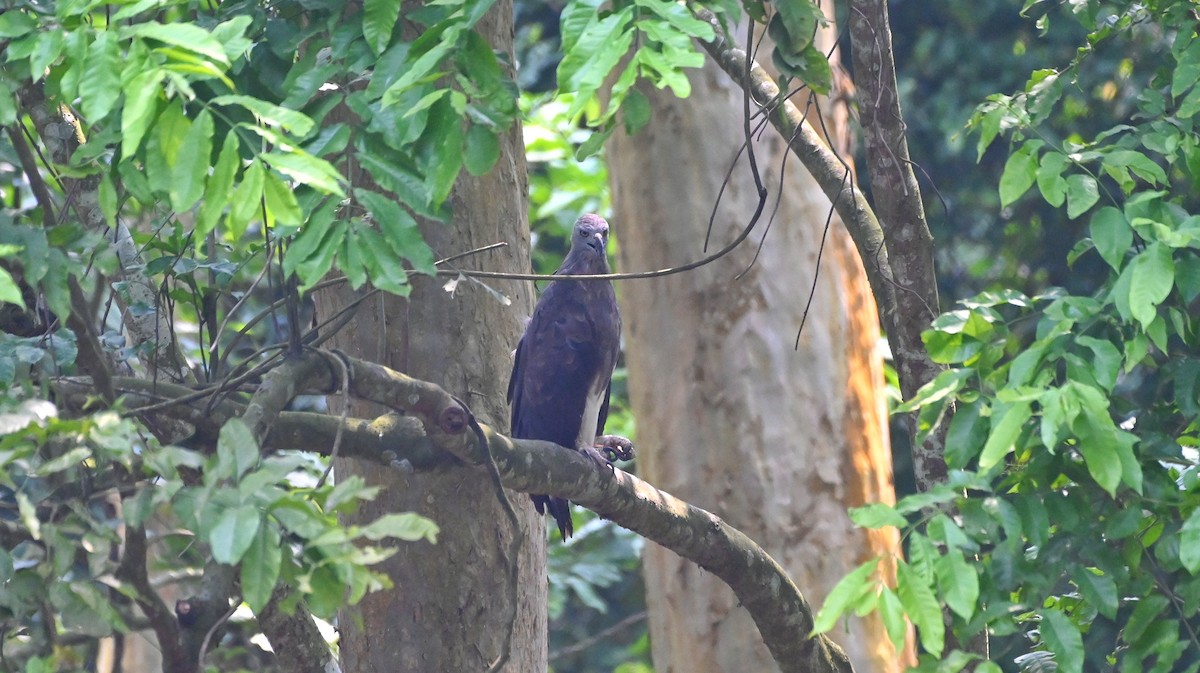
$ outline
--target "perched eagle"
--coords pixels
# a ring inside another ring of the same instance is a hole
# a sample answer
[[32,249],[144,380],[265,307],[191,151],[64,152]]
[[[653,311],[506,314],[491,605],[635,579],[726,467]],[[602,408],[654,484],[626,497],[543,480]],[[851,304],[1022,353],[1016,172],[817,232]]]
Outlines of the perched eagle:
[[[575,449],[596,460],[606,460],[592,445],[603,430],[608,411],[611,379],[618,355],[621,321],[612,284],[607,281],[572,281],[563,279],[551,282],[543,292],[517,349],[507,395],[511,406],[511,426],[513,438],[546,440]],[[580,216],[573,228],[570,251],[555,275],[600,274],[610,272],[606,252],[609,224],[596,214]],[[573,532],[569,503],[566,499],[541,495],[531,495],[539,514],[548,512],[554,517],[564,542]]]

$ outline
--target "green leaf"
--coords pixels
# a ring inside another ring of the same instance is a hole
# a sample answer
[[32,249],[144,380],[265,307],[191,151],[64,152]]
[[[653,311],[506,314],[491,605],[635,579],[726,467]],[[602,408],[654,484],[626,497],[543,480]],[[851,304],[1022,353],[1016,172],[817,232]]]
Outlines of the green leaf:
[[260,512],[252,505],[245,504],[223,510],[209,534],[208,542],[214,559],[221,563],[230,565],[238,563],[243,557],[257,538],[262,519]]
[[411,512],[389,514],[382,516],[361,529],[358,533],[364,538],[377,541],[387,538],[393,538],[413,542],[423,540],[436,544],[439,530],[437,524],[427,518]]
[[876,586],[877,582],[871,577],[878,565],[880,559],[876,558],[863,563],[839,581],[828,594],[820,610],[815,618],[812,635],[829,632],[860,595]]
[[1131,150],[1115,150],[1105,155],[1103,161],[1105,166],[1117,169],[1127,169],[1150,184],[1155,186],[1165,184],[1167,180],[1166,173],[1158,164],[1142,153]]
[[790,40],[786,47],[797,53],[808,47],[812,42],[818,23],[824,18],[819,7],[811,1],[789,2],[785,1],[774,4],[778,12],[777,16],[781,19]]
[[210,112],[203,110],[190,128],[184,138],[172,170],[171,183],[169,190],[170,201],[176,212],[185,212],[191,209],[203,192],[212,155],[213,122]]
[[375,287],[398,296],[407,296],[411,291],[411,287],[408,283],[407,273],[399,262],[399,257],[394,254],[389,243],[379,232],[371,229],[363,229],[359,238],[362,244],[360,248],[365,266],[369,273],[371,282]]
[[959,469],[964,468],[979,452],[987,436],[988,424],[980,420],[981,402],[976,402],[960,404],[950,423],[945,442],[945,458],[949,466]]
[[261,525],[259,534],[254,537],[242,560],[240,573],[242,597],[252,611],[258,614],[265,608],[271,596],[279,577],[282,560],[282,547],[280,535],[274,525]]
[[275,169],[300,183],[309,185],[325,193],[342,197],[346,196],[340,185],[342,176],[327,160],[320,159],[300,150],[295,150],[285,153],[273,151],[260,155]]
[[457,46],[464,28],[460,25],[446,29],[441,39],[435,43],[432,47],[406,66],[403,74],[384,91],[381,100],[381,105],[385,108],[396,104],[407,90],[429,77],[442,62]]
[[151,122],[157,114],[159,95],[161,91],[161,83],[166,74],[163,70],[155,68],[138,74],[123,88],[126,100],[122,113],[121,134],[122,158],[128,158],[136,153]]
[[1109,266],[1115,270],[1119,271],[1123,260],[1133,243],[1133,231],[1123,213],[1115,207],[1107,206],[1094,213],[1090,223],[1090,234],[1095,244],[1097,251]]
[[1084,657],[1082,637],[1078,629],[1072,621],[1060,611],[1051,609],[1045,609],[1038,611],[1041,618],[1039,630],[1046,645],[1055,655],[1055,661],[1061,673],[1082,673]]
[[1180,530],[1179,549],[1180,561],[1187,570],[1194,575],[1200,574],[1200,509],[1194,509]]
[[1092,207],[1099,199],[1098,185],[1096,179],[1089,175],[1083,174],[1077,174],[1067,177],[1067,205],[1068,217],[1074,219]]
[[1038,172],[1037,149],[1041,146],[1040,142],[1031,141],[1024,144],[1007,159],[999,184],[999,191],[1002,207],[1006,207],[1014,202],[1024,194],[1035,182]]
[[228,67],[230,62],[221,44],[214,38],[210,32],[196,25],[188,23],[172,23],[168,24],[152,23],[138,23],[122,30],[124,35],[135,35],[170,44],[206,57],[214,62]]
[[390,45],[392,34],[400,14],[400,0],[364,0],[363,7],[362,30],[367,43],[378,56]]
[[960,549],[950,548],[945,555],[938,557],[933,563],[939,592],[950,609],[964,620],[969,621],[975,613],[980,592],[979,578],[974,566],[966,561]]
[[622,119],[627,135],[633,135],[650,121],[652,113],[651,107],[645,95],[635,89],[629,92],[622,106]]
[[276,127],[301,137],[307,136],[314,126],[314,121],[302,112],[285,108],[251,96],[243,95],[223,95],[212,99],[211,103],[222,106],[228,106],[237,105],[251,112],[262,123],[271,127]]
[[234,193],[230,205],[230,210],[227,222],[228,235],[235,241],[240,240],[245,233],[250,222],[261,218],[262,194],[265,170],[260,160],[255,158],[243,173],[241,182]]
[[998,404],[993,409],[993,421],[991,431],[980,455],[979,462],[979,469],[984,472],[999,463],[1011,450],[1025,423],[1032,416],[1031,403],[1026,400],[1009,405]]
[[857,526],[868,529],[877,529],[890,525],[903,530],[907,525],[907,521],[893,506],[883,503],[871,503],[863,506],[851,508],[848,512],[852,522]]
[[940,401],[956,393],[974,373],[969,369],[949,369],[941,372],[930,382],[924,386],[911,399],[897,406],[896,412],[907,412],[912,411],[920,407]]
[[944,646],[945,629],[942,619],[941,609],[933,592],[928,584],[914,573],[911,567],[900,560],[897,565],[897,593],[906,613],[918,630],[920,641],[924,649],[936,657],[940,657]]
[[908,622],[905,618],[902,604],[894,591],[884,585],[881,589],[878,611],[890,640],[896,652],[904,651],[904,646],[908,631]]
[[26,309],[21,292],[14,279],[8,271],[0,267],[0,302],[15,304],[22,309]]
[[1064,153],[1051,151],[1043,155],[1037,173],[1036,180],[1040,191],[1044,199],[1051,205],[1057,208],[1062,206],[1065,201],[1067,184],[1062,172],[1071,164],[1069,158]]
[[197,239],[202,240],[215,228],[219,219],[229,202],[229,196],[240,161],[239,143],[236,132],[227,132],[220,153],[212,174],[207,183],[203,197],[203,201],[196,219],[194,232]]
[[499,139],[493,131],[485,126],[478,124],[472,124],[467,132],[463,154],[463,162],[468,172],[475,176],[481,176],[490,171],[500,157],[500,146]]
[[1115,387],[1122,359],[1122,355],[1115,345],[1109,341],[1086,336],[1081,336],[1076,339],[1079,344],[1089,349],[1093,356],[1090,361],[1091,372],[1095,377],[1097,382],[1107,390],[1110,391]]
[[271,171],[264,174],[263,196],[269,217],[274,219],[273,225],[300,225],[303,220],[303,213],[290,186]]
[[[557,70],[560,89],[578,92],[576,106],[582,105],[579,101],[589,98],[603,83],[608,74],[615,68],[631,46],[636,32],[631,24],[636,9],[632,4],[601,19],[585,31],[569,50],[565,50]],[[576,110],[567,114],[572,117]]]
[[398,256],[411,262],[415,270],[433,276],[436,272],[432,251],[422,236],[415,220],[399,205],[387,197],[380,194],[361,189],[355,189],[355,195],[366,207],[379,227],[387,243],[387,247]]
[[83,64],[83,76],[79,85],[79,93],[81,97],[81,108],[85,118],[90,123],[95,123],[107,115],[113,108],[121,94],[120,77],[121,67],[116,36],[110,31],[101,31],[90,46]]
[[0,14],[0,38],[17,38],[38,30],[39,25],[36,19],[22,11],[11,9]]
[[[1111,576],[1086,568],[1077,568],[1072,573],[1072,578],[1088,602],[1100,612],[1111,619],[1115,619],[1119,607],[1118,590],[1115,582]],[[1185,547],[1181,537],[1181,554]]]
[[235,418],[226,422],[222,427],[219,433],[217,447],[219,477],[239,478],[258,463],[261,457],[259,446],[250,429],[240,418]]
[[1165,300],[1174,284],[1175,267],[1171,248],[1160,242],[1154,242],[1134,258],[1130,263],[1128,271],[1130,275],[1129,280],[1128,303],[1131,316],[1147,328],[1157,315],[1157,306]]

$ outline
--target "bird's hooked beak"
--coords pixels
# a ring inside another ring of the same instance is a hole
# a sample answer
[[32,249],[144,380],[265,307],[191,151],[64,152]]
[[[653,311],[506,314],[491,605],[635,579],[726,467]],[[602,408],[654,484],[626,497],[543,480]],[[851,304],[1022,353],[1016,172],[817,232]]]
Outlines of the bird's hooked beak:
[[594,250],[601,253],[604,252],[605,246],[605,242],[604,233],[597,231],[590,236],[587,240],[587,245]]

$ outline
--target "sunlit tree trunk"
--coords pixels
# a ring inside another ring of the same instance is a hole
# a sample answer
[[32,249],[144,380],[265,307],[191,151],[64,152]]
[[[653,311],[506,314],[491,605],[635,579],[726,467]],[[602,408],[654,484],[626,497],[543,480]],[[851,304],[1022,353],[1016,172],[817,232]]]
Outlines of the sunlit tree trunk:
[[[694,271],[656,280],[628,281],[620,286],[630,392],[638,429],[640,473],[653,484],[721,516],[759,542],[785,566],[817,607],[839,578],[863,561],[896,548],[895,535],[868,534],[851,526],[846,507],[894,498],[882,394],[883,378],[876,308],[851,242],[835,219],[817,269],[830,204],[793,156],[787,163],[780,206],[768,233],[767,225],[779,191],[786,143],[769,128],[754,147],[770,198],[754,236],[732,254]],[[692,97],[680,101],[668,91],[642,90],[651,99],[652,122],[636,137],[616,136],[608,146],[614,210],[622,270],[656,269],[700,259],[710,213],[729,165],[743,141],[742,92],[711,65],[692,77]],[[777,670],[750,619],[727,588],[700,568],[650,544],[644,558],[653,660],[658,673]],[[859,673],[902,669],[879,620],[855,620],[832,635],[847,649]],[[716,214],[711,251],[727,244],[753,215],[757,195],[744,159],[727,185]],[[818,282],[797,349],[795,340],[815,276]],[[755,246],[765,234],[766,240],[755,262]],[[831,116],[831,133],[844,131]]]
[[[485,671],[497,659],[512,625],[511,658],[503,670],[518,673],[546,670],[546,599],[545,528],[524,494],[508,492],[525,535],[519,559],[507,556],[514,532],[486,472],[451,464],[439,472],[410,475],[347,459],[335,461],[339,479],[355,473],[384,489],[353,521],[364,522],[389,512],[415,511],[433,519],[441,528],[436,545],[402,543],[383,566],[396,588],[369,595],[359,606],[344,611],[340,618],[341,654],[344,670],[362,673]],[[451,293],[442,288],[446,279],[416,278],[408,300],[382,295],[365,302],[354,321],[336,340],[334,347],[440,385],[467,403],[479,420],[507,430],[506,384],[522,322],[532,309],[531,287],[527,283],[499,282],[489,284],[513,301],[507,306],[481,285],[463,282]],[[528,270],[527,178],[521,132],[517,126],[502,138],[502,156],[495,170],[483,178],[462,177],[451,196],[453,217],[449,224],[425,223],[421,231],[438,256],[442,257],[502,241],[509,247],[471,257],[458,263],[514,272]],[[488,13],[479,30],[498,48],[512,54],[512,1],[501,1]],[[326,317],[350,303],[351,293],[342,290],[319,298],[318,309]],[[519,563],[514,624],[512,588],[506,581],[511,563]]]

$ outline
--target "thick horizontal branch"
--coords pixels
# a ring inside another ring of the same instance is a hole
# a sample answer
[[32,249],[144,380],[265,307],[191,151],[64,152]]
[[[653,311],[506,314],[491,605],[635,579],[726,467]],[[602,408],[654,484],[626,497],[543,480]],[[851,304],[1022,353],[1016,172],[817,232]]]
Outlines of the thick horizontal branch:
[[[813,624],[811,607],[784,569],[750,539],[712,513],[693,506],[621,470],[602,467],[573,450],[544,441],[511,439],[474,420],[469,409],[440,387],[365,361],[343,358],[350,370],[350,395],[385,405],[408,416],[389,415],[373,421],[348,418],[340,452],[349,455],[418,471],[446,465],[433,455],[446,452],[462,463],[478,467],[494,460],[504,486],[518,491],[545,493],[567,498],[685,557],[725,581],[754,619],[770,651],[784,672],[850,672],[850,663],[838,646],[824,636],[809,638]],[[310,449],[328,455],[337,418],[283,411],[278,416],[265,444],[276,449]],[[236,416],[241,405],[226,401],[207,412],[208,424],[198,417],[194,406],[203,410],[204,401],[196,400],[165,410],[197,424],[197,433],[213,437],[220,419]],[[314,388],[326,391],[341,387],[334,367],[303,366]],[[84,379],[61,379],[55,386],[71,405],[83,402],[88,382]],[[148,396],[152,384],[116,378],[113,383],[118,390],[137,390],[131,396]],[[193,392],[186,387],[158,385],[155,399],[190,396]],[[328,353],[309,352],[303,359],[342,357]]]

